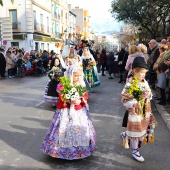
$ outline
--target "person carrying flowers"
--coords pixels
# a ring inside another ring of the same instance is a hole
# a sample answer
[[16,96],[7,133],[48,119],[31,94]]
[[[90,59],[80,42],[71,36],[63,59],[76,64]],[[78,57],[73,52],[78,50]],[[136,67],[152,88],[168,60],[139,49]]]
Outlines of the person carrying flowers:
[[149,68],[145,61],[143,57],[136,57],[133,62],[132,67],[132,71],[133,75],[131,80],[126,84],[121,94],[122,96],[122,102],[128,111],[127,129],[126,132],[121,132],[121,136],[123,140],[123,146],[127,149],[131,146],[133,150],[132,153],[133,158],[140,162],[144,162],[144,158],[140,155],[138,148],[140,148],[142,141],[145,145],[146,144],[150,141],[151,143],[154,142],[154,132],[155,124],[156,122],[151,110],[151,106],[150,101],[152,97],[151,90],[146,80],[145,79],[145,75]]
[[45,89],[44,101],[47,102],[53,103],[53,107],[56,107],[56,105],[58,101],[58,92],[56,90],[57,86],[59,82],[59,79],[62,75],[62,71],[60,63],[60,60],[57,58],[53,58],[51,62],[50,69],[48,76],[49,76],[50,80],[47,85]]
[[82,68],[76,65],[73,65],[68,68],[67,72],[67,76],[61,77],[60,82],[57,87],[57,90],[59,94],[59,101],[49,129],[45,137],[41,146],[41,150],[52,157],[57,158],[65,159],[69,160],[80,159],[87,157],[93,154],[96,141],[96,135],[89,112],[87,101],[88,99],[88,95],[86,87],[83,78],[83,72]]
[[86,79],[90,86],[92,88],[96,87],[100,85],[100,82],[97,69],[96,67],[96,63],[91,53],[90,52],[88,47],[86,47],[83,49],[83,53],[81,58],[82,58],[83,67],[83,71]]

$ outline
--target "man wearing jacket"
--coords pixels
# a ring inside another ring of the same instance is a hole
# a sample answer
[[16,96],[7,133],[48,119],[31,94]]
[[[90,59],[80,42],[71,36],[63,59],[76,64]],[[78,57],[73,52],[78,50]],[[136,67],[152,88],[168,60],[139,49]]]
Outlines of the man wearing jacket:
[[5,74],[6,64],[5,53],[5,49],[1,48],[0,49],[0,76],[2,77],[6,77]]

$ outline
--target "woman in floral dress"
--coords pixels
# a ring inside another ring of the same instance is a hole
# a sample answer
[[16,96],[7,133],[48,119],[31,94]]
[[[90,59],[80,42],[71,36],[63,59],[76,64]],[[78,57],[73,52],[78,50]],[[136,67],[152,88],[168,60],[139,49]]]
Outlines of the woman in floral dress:
[[65,101],[64,99],[65,95],[67,98],[73,91],[73,89],[69,91],[67,95],[62,94],[61,92],[65,92],[70,84],[77,87],[78,86],[84,88],[85,84],[83,78],[83,71],[81,67],[74,65],[70,66],[67,72],[67,75],[70,79],[70,83],[62,83],[58,85],[57,89],[60,94],[59,97],[59,103],[57,104],[57,108],[54,115],[49,129],[47,133],[41,146],[41,150],[52,157],[70,160],[81,159],[89,156],[93,154],[96,140],[96,135],[89,112],[87,101],[88,99],[88,92],[84,93],[82,97],[77,97],[73,99]]

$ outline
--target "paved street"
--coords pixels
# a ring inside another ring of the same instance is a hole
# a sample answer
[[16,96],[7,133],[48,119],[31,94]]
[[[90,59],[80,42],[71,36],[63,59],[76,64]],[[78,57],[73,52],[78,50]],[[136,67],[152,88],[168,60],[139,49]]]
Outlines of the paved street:
[[155,132],[155,143],[142,146],[141,154],[145,159],[145,163],[139,163],[134,160],[131,155],[131,149],[127,150],[122,147],[119,135],[123,130],[121,126],[122,119],[125,109],[122,105],[120,99],[120,94],[124,84],[118,84],[118,78],[110,80],[106,77],[100,77],[102,85],[94,90],[90,97],[89,101],[90,111],[95,129],[97,134],[97,143],[94,155],[83,160],[69,161],[51,158],[40,151],[40,146],[48,128],[54,112],[54,110],[50,104],[43,102],[43,94],[48,78],[44,76],[45,77],[26,77],[23,79],[0,79],[0,170],[79,170],[156,170],[169,170],[170,164],[170,133],[166,125],[157,111],[154,105],[152,106],[154,114],[158,123]]

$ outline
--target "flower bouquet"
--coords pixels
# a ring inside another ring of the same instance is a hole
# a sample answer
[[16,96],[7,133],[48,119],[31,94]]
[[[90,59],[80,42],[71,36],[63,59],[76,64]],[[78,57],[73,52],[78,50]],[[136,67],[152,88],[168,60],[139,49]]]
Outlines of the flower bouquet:
[[92,67],[96,65],[96,62],[94,61],[89,61],[89,66],[93,66]]
[[63,76],[62,75],[62,70],[58,67],[53,66],[51,70],[48,72],[50,72],[49,75],[53,78],[51,79],[59,80],[59,77]]
[[135,98],[137,102],[140,103],[141,107],[141,109],[139,109],[139,114],[142,114],[142,110],[144,106],[144,102],[145,98],[149,98],[150,92],[148,88],[148,86],[147,86],[135,77],[131,80],[131,82],[126,84],[125,87],[125,88],[128,92],[128,93],[134,97],[134,100]]
[[61,98],[63,102],[65,102],[72,103],[70,102],[80,98],[84,96],[84,95],[87,91],[87,88],[80,85],[71,85],[71,82],[69,77],[65,76],[61,77],[60,78],[60,88],[58,88],[58,93],[61,94]]

